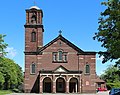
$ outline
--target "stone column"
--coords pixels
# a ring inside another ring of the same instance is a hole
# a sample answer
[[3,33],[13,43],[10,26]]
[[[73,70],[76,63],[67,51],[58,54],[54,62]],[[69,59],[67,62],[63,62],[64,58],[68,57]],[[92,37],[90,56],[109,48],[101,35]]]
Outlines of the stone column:
[[69,93],[69,83],[70,82],[66,81],[66,93]]
[[76,82],[75,88],[76,90],[76,94],[78,92],[77,89],[78,86]]
[[56,86],[55,75],[53,75],[53,85],[52,92],[55,93],[56,93]]
[[80,73],[79,80],[79,89],[80,87],[79,93],[82,93],[82,80],[81,75]]
[[66,75],[66,93],[69,93],[69,86],[68,75]]
[[40,81],[40,93],[43,93],[43,85],[41,84],[43,84],[41,80]]

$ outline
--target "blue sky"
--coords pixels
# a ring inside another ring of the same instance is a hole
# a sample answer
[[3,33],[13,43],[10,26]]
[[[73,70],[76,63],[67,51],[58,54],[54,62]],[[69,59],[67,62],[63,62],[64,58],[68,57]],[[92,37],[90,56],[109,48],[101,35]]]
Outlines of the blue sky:
[[[98,24],[98,19],[100,16],[100,12],[102,12],[103,11],[105,7],[100,4],[103,0],[36,0],[36,5],[42,9],[44,14],[43,17],[43,23],[45,31],[44,34],[44,45],[46,44],[58,36],[59,32],[57,31],[62,30],[62,35],[80,48],[85,51],[95,51],[104,50],[97,41],[95,41],[91,38],[93,37],[95,32],[97,32]],[[0,4],[0,34],[4,34],[8,35],[5,38],[5,42],[9,44],[9,46],[6,51],[9,51],[8,57],[12,59],[24,69],[24,35],[25,33],[24,29],[25,19],[26,14],[25,13],[25,9],[27,9],[34,5],[34,0],[14,0],[10,1],[6,0],[2,0]],[[107,64],[102,64],[101,60],[102,59],[97,56],[96,60],[96,66],[97,74],[100,75],[106,68],[110,63],[110,62],[105,63]]]

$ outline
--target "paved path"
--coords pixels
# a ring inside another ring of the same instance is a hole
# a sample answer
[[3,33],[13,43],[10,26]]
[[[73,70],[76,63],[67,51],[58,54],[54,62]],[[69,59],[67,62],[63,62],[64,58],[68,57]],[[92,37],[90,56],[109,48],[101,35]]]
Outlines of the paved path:
[[[46,93],[40,94],[28,93],[14,93],[10,94],[6,94],[9,95],[52,95],[51,93]],[[105,92],[99,92],[95,94],[74,94],[70,93],[69,95],[109,95],[109,91]],[[56,93],[56,94],[52,94],[54,95],[67,95],[69,94],[60,93]]]

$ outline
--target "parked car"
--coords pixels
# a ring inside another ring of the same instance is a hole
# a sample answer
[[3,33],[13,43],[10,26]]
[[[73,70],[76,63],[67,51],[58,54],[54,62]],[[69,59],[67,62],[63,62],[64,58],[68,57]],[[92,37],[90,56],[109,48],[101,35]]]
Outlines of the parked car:
[[109,95],[120,95],[120,88],[112,88],[109,93]]
[[98,91],[107,91],[107,88],[98,88]]

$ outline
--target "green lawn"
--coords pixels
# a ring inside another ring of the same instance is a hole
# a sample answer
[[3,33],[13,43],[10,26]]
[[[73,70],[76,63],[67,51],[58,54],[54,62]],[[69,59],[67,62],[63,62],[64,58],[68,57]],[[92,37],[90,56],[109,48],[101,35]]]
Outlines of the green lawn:
[[12,91],[8,90],[0,90],[0,95],[4,95],[12,93]]

